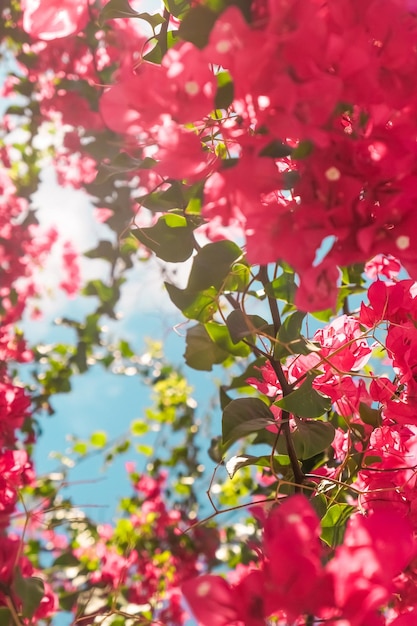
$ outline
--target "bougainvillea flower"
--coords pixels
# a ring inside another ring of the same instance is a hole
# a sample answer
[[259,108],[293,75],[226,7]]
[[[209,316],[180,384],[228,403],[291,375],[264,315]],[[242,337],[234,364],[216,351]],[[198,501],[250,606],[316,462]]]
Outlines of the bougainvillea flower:
[[77,0],[23,0],[22,4],[23,12],[23,28],[28,34],[37,39],[50,40],[66,37],[75,34],[84,28],[88,20],[88,0],[81,2]]

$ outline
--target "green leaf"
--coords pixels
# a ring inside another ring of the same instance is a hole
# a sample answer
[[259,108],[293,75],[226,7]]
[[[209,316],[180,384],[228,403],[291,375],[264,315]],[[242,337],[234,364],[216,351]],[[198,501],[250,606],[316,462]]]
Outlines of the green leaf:
[[[271,468],[271,459],[270,455],[255,456],[242,454],[231,457],[229,460],[225,462],[225,466],[230,478],[233,478],[239,469],[248,466],[256,466],[268,468]],[[279,471],[280,468],[287,467],[290,463],[289,457],[285,455],[274,456],[274,467],[275,471]]]
[[178,18],[183,17],[184,13],[190,8],[189,0],[164,0],[164,4],[168,10],[173,16]]
[[148,445],[142,444],[138,444],[136,447],[137,453],[142,454],[147,457],[151,457],[154,451],[153,447]]
[[0,607],[0,626],[12,626],[13,622],[10,611],[7,607]]
[[230,75],[229,72],[219,72],[217,75],[217,90],[215,98],[215,109],[227,109],[232,103],[234,99],[234,84]]
[[381,409],[377,409],[370,407],[365,403],[361,402],[359,406],[359,412],[361,419],[363,422],[376,428],[380,426],[382,422]]
[[126,340],[122,340],[119,342],[118,349],[123,357],[126,358],[131,358],[133,357],[135,353],[134,352],[131,348],[129,344]]
[[310,503],[313,507],[315,511],[320,519],[326,514],[327,510],[327,504],[328,504],[326,496],[322,493],[318,493],[310,499]]
[[88,445],[86,442],[82,441],[77,441],[73,446],[73,451],[81,456],[85,456],[87,454],[88,450]]
[[152,50],[143,56],[143,60],[158,65],[160,65],[162,61],[162,57],[163,57],[161,48],[159,44],[156,44]]
[[153,159],[147,156],[144,160],[140,161],[131,157],[124,152],[120,152],[110,163],[99,163],[96,176],[94,180],[94,185],[102,185],[112,177],[115,176],[140,169],[151,169],[157,162]]
[[331,402],[330,398],[324,396],[311,387],[315,377],[314,374],[308,373],[304,382],[299,388],[275,403],[276,405],[294,415],[300,417],[319,418],[331,408]]
[[305,421],[297,420],[297,428],[292,434],[298,458],[304,460],[311,458],[327,449],[333,441],[335,434],[335,429],[329,422],[315,421]]
[[242,256],[242,252],[238,245],[228,240],[224,240],[208,244],[202,248],[194,258],[187,289],[196,291],[200,291],[212,287],[219,289],[229,273],[232,266],[235,261]]
[[111,299],[113,294],[112,288],[106,285],[99,279],[95,279],[88,282],[86,286],[82,291],[83,295],[92,296],[90,295],[98,296],[101,301],[105,302]]
[[280,359],[286,356],[296,354],[307,354],[310,352],[306,347],[306,341],[301,335],[301,328],[306,314],[301,311],[295,311],[295,312],[287,316],[283,322],[277,336],[274,354],[274,359]]
[[314,146],[312,142],[308,140],[307,140],[300,142],[297,147],[293,150],[291,155],[292,159],[302,159],[308,156],[312,151]]
[[232,265],[230,272],[226,279],[224,286],[224,291],[236,291],[241,292],[246,291],[250,280],[250,270],[249,266],[244,263],[237,262]]
[[92,445],[98,448],[102,448],[106,445],[107,441],[107,433],[103,431],[97,431],[91,434],[90,441]]
[[22,616],[29,619],[32,618],[36,610],[39,606],[40,602],[44,595],[44,582],[38,577],[34,577],[24,578],[18,568],[15,573],[15,577],[12,586],[13,590],[20,599],[22,603]]
[[366,466],[373,465],[371,464],[377,463],[381,463],[382,461],[382,457],[377,455],[366,455],[364,459],[363,460],[363,465]]
[[107,240],[101,240],[96,248],[90,250],[84,253],[84,257],[85,256],[92,259],[103,259],[113,262],[117,256],[117,250],[113,246],[111,242]]
[[293,304],[297,288],[295,281],[294,274],[290,274],[284,271],[280,276],[270,283],[265,286],[265,293],[269,296],[282,301]]
[[227,352],[216,345],[211,339],[206,329],[201,323],[188,329],[186,336],[186,348],[184,356],[186,364],[194,369],[202,371],[211,371],[214,364],[219,364],[226,360],[229,356]]
[[63,554],[62,554],[53,561],[53,566],[62,568],[79,566],[80,565],[80,561],[71,553],[65,553]]
[[207,7],[203,5],[197,5],[187,12],[182,21],[179,28],[179,36],[184,40],[192,43],[199,48],[204,48],[208,43],[210,33],[218,16],[217,14]]
[[223,411],[226,406],[232,401],[232,398],[228,395],[224,386],[222,385],[219,390],[219,394],[220,406],[222,410]]
[[143,56],[143,60],[159,65],[161,64],[162,59],[165,52],[176,44],[179,40],[178,35],[178,31],[173,31],[169,30],[166,34],[163,39],[166,41],[161,41],[161,33],[158,35],[159,41],[150,52]]
[[127,0],[110,0],[102,10],[99,16],[99,22],[102,26],[106,20],[111,19],[126,18],[137,17],[139,14],[132,8]]
[[133,435],[138,437],[142,436],[148,432],[149,428],[147,423],[141,420],[135,420],[130,424],[130,429]]
[[79,592],[78,590],[74,592],[64,593],[60,593],[59,600],[59,604],[62,609],[69,612],[72,610],[77,603],[79,599]]
[[342,544],[347,522],[352,513],[355,511],[355,507],[344,503],[338,503],[331,506],[327,511],[321,521],[322,532],[321,537],[329,546],[334,548],[338,545]]
[[182,262],[188,259],[193,253],[194,247],[193,229],[189,227],[186,219],[182,216],[171,213],[160,217],[155,225],[151,227],[136,229],[131,231],[133,235],[137,237],[141,243],[154,252],[158,258],[168,262]]
[[214,463],[218,464],[222,462],[223,452],[222,454],[221,436],[217,436],[212,438],[207,452],[209,457]]
[[169,188],[163,191],[153,192],[136,198],[136,201],[141,205],[153,212],[159,213],[163,211],[169,211],[173,209],[181,209],[185,208],[186,202],[183,187],[180,182],[174,181]]
[[267,335],[272,330],[268,322],[258,315],[245,315],[241,309],[236,309],[230,313],[226,320],[226,324],[229,330],[230,335],[233,342],[237,343],[242,339],[247,337],[251,338],[259,332]]
[[208,322],[205,326],[207,332],[212,341],[220,348],[225,351],[234,356],[247,357],[251,352],[251,348],[242,342],[233,342],[227,327],[216,322]]
[[174,305],[181,310],[185,317],[197,320],[203,323],[210,321],[218,308],[218,291],[214,287],[201,291],[192,291],[187,289],[183,290],[175,286],[168,283],[164,283],[170,298]]
[[281,158],[285,157],[290,156],[292,152],[292,148],[286,144],[274,139],[274,140],[270,142],[267,146],[260,151],[259,156],[264,157],[277,158]]
[[234,443],[241,438],[263,429],[272,424],[275,424],[274,416],[266,404],[257,398],[241,398],[232,401],[226,407],[223,412],[222,423],[222,433],[223,451],[227,450]]
[[160,13],[150,14],[147,12],[137,13],[136,18],[141,19],[147,22],[154,30],[156,26],[163,24],[166,20],[165,19]]

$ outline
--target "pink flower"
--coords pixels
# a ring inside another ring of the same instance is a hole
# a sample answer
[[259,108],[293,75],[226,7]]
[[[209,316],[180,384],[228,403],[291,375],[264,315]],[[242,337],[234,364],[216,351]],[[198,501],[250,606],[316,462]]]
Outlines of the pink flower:
[[81,283],[81,275],[79,263],[79,257],[71,242],[67,241],[64,244],[64,248],[62,257],[64,273],[65,275],[59,285],[69,296],[74,296],[79,291]]
[[35,38],[47,40],[57,39],[69,36],[77,33],[84,28],[88,20],[88,0],[81,2],[77,0],[23,0],[22,4],[23,12],[23,28],[30,35]]
[[391,279],[395,278],[401,270],[401,264],[394,256],[379,254],[365,264],[365,274],[371,279],[376,279],[381,275]]

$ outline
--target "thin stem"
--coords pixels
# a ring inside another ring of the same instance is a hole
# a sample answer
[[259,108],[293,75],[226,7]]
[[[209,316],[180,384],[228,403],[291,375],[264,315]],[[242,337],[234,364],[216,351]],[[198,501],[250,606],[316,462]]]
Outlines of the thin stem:
[[[305,477],[300,467],[294,445],[291,435],[289,420],[289,413],[286,411],[282,411],[282,430],[284,434],[288,455],[290,459],[291,466],[296,484],[300,486],[303,484]],[[295,491],[299,490],[298,486]]]
[[[267,294],[268,303],[271,313],[273,322],[275,338],[281,327],[281,320],[277,302],[275,298]],[[266,286],[269,282],[268,271],[267,266],[261,264],[259,271],[258,277],[264,288],[266,293]]]
[[22,626],[22,622],[21,622],[15,606],[13,600],[7,595],[5,595],[5,600],[7,607],[9,610],[12,617],[13,622],[15,626]]

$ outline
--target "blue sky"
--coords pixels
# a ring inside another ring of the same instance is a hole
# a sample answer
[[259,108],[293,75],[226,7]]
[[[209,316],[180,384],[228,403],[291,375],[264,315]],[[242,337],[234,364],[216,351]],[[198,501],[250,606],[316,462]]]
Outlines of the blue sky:
[[[132,420],[143,418],[145,408],[151,405],[150,393],[139,377],[115,375],[96,365],[85,374],[74,377],[72,392],[53,397],[55,415],[40,419],[43,431],[35,450],[36,471],[41,474],[58,470],[60,463],[51,453],[56,452],[65,453],[70,445],[66,437],[69,433],[82,439],[88,439],[92,432],[99,430],[106,431],[110,440],[126,433]],[[112,322],[103,318],[103,323],[109,327],[108,336],[112,339],[120,338],[127,339],[138,354],[146,350],[145,337],[162,341],[164,352],[168,360],[175,364],[183,364],[185,327],[173,328],[185,320],[171,303],[163,287],[163,282],[158,265],[152,262],[140,264],[129,272],[128,282],[124,285],[122,298],[117,309],[122,315],[120,320]],[[107,226],[97,223],[92,214],[92,204],[83,192],[60,188],[56,183],[52,170],[46,170],[43,184],[33,200],[38,209],[38,216],[43,227],[56,226],[65,237],[70,239],[80,252],[93,248],[99,239],[112,237],[112,233]],[[97,453],[91,460],[83,461],[70,472],[70,480],[88,482],[70,486],[69,492],[77,506],[89,505],[87,513],[100,522],[110,521],[115,512],[117,498],[130,492],[123,465],[126,460],[137,460],[138,468],[146,466],[146,459],[141,455],[131,452],[118,459],[108,471],[102,472],[103,457]],[[95,304],[91,298],[80,297],[71,299],[53,289],[60,279],[58,259],[53,258],[41,273],[42,283],[53,288],[42,302],[43,318],[38,321],[25,320],[26,337],[33,343],[70,342],[72,331],[53,324],[56,318],[66,316],[82,320]],[[209,373],[195,372],[184,365],[183,369],[192,384],[197,386],[195,396],[204,408],[215,389]],[[85,259],[82,264],[84,278],[106,277],[108,266],[105,262]],[[151,443],[157,433],[150,432],[141,443]],[[216,430],[220,431],[220,411]]]

